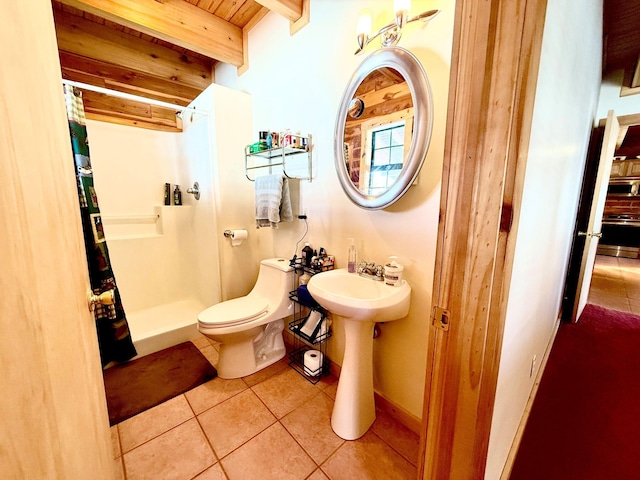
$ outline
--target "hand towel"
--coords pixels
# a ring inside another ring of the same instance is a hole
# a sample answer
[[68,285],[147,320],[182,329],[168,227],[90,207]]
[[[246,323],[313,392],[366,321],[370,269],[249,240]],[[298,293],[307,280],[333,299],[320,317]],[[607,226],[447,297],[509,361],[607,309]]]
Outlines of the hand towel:
[[292,221],[293,218],[287,178],[279,174],[260,176],[255,179],[255,208],[256,228],[271,226],[273,228],[277,228],[277,224],[281,221]]

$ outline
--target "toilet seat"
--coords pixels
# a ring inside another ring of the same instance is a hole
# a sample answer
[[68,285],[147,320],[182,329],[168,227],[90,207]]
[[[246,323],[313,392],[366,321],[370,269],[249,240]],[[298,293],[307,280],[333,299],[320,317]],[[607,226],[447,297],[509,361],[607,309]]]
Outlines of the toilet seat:
[[203,326],[212,327],[216,327],[231,326],[245,323],[258,318],[266,314],[268,307],[268,302],[265,298],[247,296],[225,301],[212,306],[201,312],[198,316],[198,320]]

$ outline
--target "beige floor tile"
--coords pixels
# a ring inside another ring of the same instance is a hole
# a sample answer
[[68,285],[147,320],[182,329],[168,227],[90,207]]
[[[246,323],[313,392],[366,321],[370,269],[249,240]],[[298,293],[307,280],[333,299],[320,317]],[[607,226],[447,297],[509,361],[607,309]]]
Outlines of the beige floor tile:
[[328,388],[333,386],[337,386],[338,378],[332,375],[328,375],[328,376],[321,377],[320,381],[316,384],[316,388],[317,387],[324,391]]
[[413,465],[417,466],[419,451],[419,443],[420,439],[418,435],[394,419],[387,413],[378,409],[376,412],[376,419],[372,427],[373,432],[375,433]]
[[590,295],[588,298],[588,302],[597,305],[610,309],[625,312],[630,312],[629,302],[627,298],[617,297],[602,295]]
[[255,385],[280,372],[288,368],[289,368],[288,362],[289,364],[288,356],[285,356],[284,358],[265,368],[249,376],[243,377],[243,381],[250,387]]
[[602,265],[603,266],[613,266],[617,267],[619,265],[618,261],[618,257],[603,255],[597,255],[596,258],[596,266]]
[[636,284],[629,283],[626,285],[626,289],[627,297],[630,299],[639,300],[640,298],[640,279]]
[[111,437],[112,449],[114,458],[117,458],[121,456],[120,440],[119,439],[118,429],[117,425],[115,425],[110,427]]
[[216,464],[209,468],[205,471],[199,475],[192,480],[228,480],[222,469],[219,463]]
[[282,424],[317,464],[324,462],[344,441],[334,433],[331,427],[331,416],[334,402],[321,392],[320,392],[281,419]]
[[114,459],[115,470],[116,476],[116,480],[125,480],[125,477],[123,463],[122,457],[121,456]]
[[278,373],[264,381],[252,387],[252,389],[277,418],[281,418],[317,393],[318,389],[294,370],[289,368]]
[[264,430],[275,422],[275,418],[253,392],[247,388],[247,390],[206,411],[197,417],[218,458],[222,458]]
[[618,280],[612,278],[602,277],[593,277],[590,288],[591,290],[609,294],[614,295],[626,295],[626,288],[625,283],[622,279]]
[[387,480],[392,478],[396,480],[412,480],[416,478],[416,468],[396,452],[390,448],[374,433],[368,432],[358,440],[346,442],[320,467],[330,480]]
[[323,390],[323,393],[330,397],[331,399],[335,400],[337,389],[338,384],[337,382],[327,387]]
[[209,361],[213,366],[217,366],[218,361],[219,357],[219,353],[217,349],[214,348],[214,346],[210,345],[200,349],[200,351]]
[[212,407],[234,396],[248,388],[244,382],[240,379],[234,379],[228,380],[217,377],[185,393],[186,398],[196,414],[199,414]]
[[216,459],[198,423],[194,418],[186,422],[123,455],[127,480],[150,479],[177,480],[189,480],[216,463]]
[[195,416],[184,395],[180,395],[159,405],[137,415],[118,424],[122,452],[125,453],[178,425]]
[[311,476],[309,476],[307,480],[329,480],[327,476],[323,473],[321,469],[316,469]]
[[311,459],[287,432],[280,423],[276,423],[225,458],[220,461],[230,480],[302,480],[307,478],[317,467]]
[[203,335],[199,335],[196,339],[192,340],[192,342],[197,348],[201,349],[210,346],[212,346],[215,342],[210,341],[208,338]]

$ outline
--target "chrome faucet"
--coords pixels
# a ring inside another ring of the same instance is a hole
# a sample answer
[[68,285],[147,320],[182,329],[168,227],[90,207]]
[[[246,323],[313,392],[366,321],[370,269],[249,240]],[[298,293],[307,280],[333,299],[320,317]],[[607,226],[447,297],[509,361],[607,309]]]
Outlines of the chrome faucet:
[[372,279],[378,281],[383,281],[383,265],[377,265],[374,263],[363,262],[359,264],[357,271],[360,276]]

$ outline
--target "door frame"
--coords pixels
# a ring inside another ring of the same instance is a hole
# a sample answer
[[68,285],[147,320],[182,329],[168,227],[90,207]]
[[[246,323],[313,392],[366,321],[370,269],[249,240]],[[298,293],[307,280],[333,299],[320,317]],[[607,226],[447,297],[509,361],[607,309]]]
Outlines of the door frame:
[[[573,323],[577,322],[579,317],[577,303],[578,288],[581,283],[580,274],[580,269],[586,242],[586,236],[578,236],[578,231],[588,231],[589,215],[594,203],[595,176],[601,157],[601,152],[604,141],[607,118],[600,118],[597,126],[593,128],[588,151],[581,195],[579,203],[576,223],[567,276],[564,290],[561,317],[563,321]],[[614,115],[619,124],[618,140],[623,139],[630,126],[640,125],[640,113],[620,116]]]
[[521,197],[530,135],[542,40],[547,0],[488,0],[484,2],[457,1],[456,5],[442,189],[433,294],[434,310],[429,336],[418,479],[484,478],[510,279],[513,262],[516,229],[511,228]]

